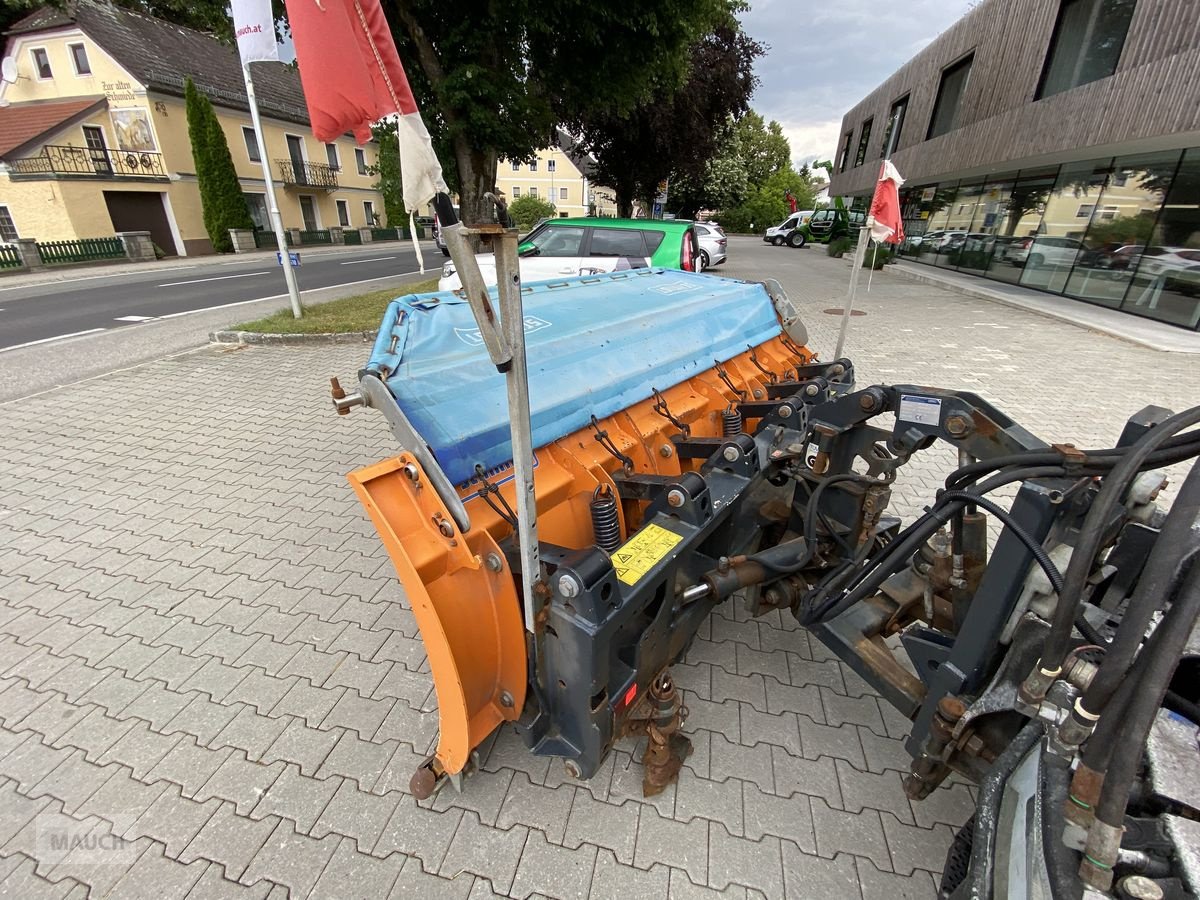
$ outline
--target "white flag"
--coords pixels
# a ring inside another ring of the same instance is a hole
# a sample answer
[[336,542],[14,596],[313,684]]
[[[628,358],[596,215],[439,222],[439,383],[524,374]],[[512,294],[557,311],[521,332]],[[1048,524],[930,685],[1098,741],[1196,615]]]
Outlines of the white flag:
[[239,52],[243,65],[253,61],[279,59],[275,35],[271,0],[231,0],[232,13]]

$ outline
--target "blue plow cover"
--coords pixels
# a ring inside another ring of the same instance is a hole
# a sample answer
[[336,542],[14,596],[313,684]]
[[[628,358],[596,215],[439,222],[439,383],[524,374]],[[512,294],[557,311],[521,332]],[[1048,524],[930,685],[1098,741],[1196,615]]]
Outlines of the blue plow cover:
[[[761,284],[674,270],[648,269],[574,278],[526,287],[523,292],[533,443],[538,448],[586,426],[592,415],[602,419],[712,367],[780,334],[780,325],[766,290]],[[383,377],[399,405],[434,453],[452,483],[463,485],[474,477],[477,463],[489,471],[512,460],[505,377],[491,363],[467,301],[448,292],[401,297],[388,305],[366,371]]]

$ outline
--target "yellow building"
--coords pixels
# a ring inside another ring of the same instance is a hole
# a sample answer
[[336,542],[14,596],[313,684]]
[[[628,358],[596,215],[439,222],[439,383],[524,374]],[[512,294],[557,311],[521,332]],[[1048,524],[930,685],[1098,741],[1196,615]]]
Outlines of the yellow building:
[[538,151],[536,160],[529,163],[521,163],[500,159],[497,170],[497,185],[511,201],[531,195],[553,203],[560,217],[576,217],[592,215],[616,216],[615,192],[592,181],[595,165],[593,160],[579,150],[575,142],[567,133],[560,130],[558,134],[558,145]]
[[270,165],[285,227],[314,231],[336,226],[359,227],[382,224],[383,202],[368,168],[376,162],[376,145],[357,147],[349,134],[328,145],[312,136],[298,71],[284,63],[254,63],[255,86],[265,134],[265,147],[259,147],[252,128],[237,51],[208,35],[95,0],[81,0],[67,9],[42,8],[10,28],[7,53],[15,65],[15,80],[0,84],[0,242],[23,238],[50,241],[112,236],[117,231],[147,231],[168,256],[212,252],[204,224],[183,99],[186,76],[213,102],[256,225],[268,229],[262,165]]

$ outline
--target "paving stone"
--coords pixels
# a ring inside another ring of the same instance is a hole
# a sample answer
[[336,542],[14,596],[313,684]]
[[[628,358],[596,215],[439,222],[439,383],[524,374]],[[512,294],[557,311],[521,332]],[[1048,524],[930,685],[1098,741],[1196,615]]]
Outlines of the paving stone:
[[267,749],[283,732],[291,720],[284,718],[274,718],[258,715],[251,707],[242,706],[236,716],[207,744],[211,748],[231,747],[243,751],[249,760],[259,761]]
[[833,760],[827,757],[816,760],[810,760],[793,757],[780,748],[773,748],[772,755],[775,788],[773,794],[783,798],[790,797],[796,794],[821,797],[834,808],[842,808],[841,792]]
[[396,742],[377,743],[360,740],[353,731],[341,732],[340,738],[315,775],[322,778],[337,774],[354,780],[362,791],[371,791],[397,750]]
[[805,716],[798,716],[801,744],[806,758],[813,759],[826,756],[846,761],[861,770],[867,769],[865,758],[857,730],[854,725],[826,726],[812,721]]
[[843,853],[830,860],[803,851],[785,840],[782,844],[782,851],[786,896],[801,898],[837,898],[841,900],[859,900],[860,896],[855,858],[847,853]]
[[309,686],[303,680],[295,682],[287,693],[271,711],[272,716],[291,715],[304,719],[310,726],[319,726],[345,693],[344,688],[328,689]]
[[278,675],[297,653],[298,645],[276,642],[268,636],[262,635],[235,660],[238,666],[250,666],[260,669],[273,676]]
[[356,731],[362,740],[370,740],[377,732],[396,701],[386,698],[377,700],[361,697],[353,691],[339,688],[342,692],[340,697],[321,723],[322,728],[342,727]]
[[120,879],[107,896],[107,900],[181,900],[186,897],[203,875],[209,865],[208,861],[198,860],[189,865],[185,865],[165,856],[160,847],[152,846],[146,849],[134,864]]
[[531,783],[523,773],[514,776],[510,782],[509,789],[498,814],[496,822],[497,827],[505,829],[515,824],[522,824],[541,831],[551,843],[563,844],[575,790],[567,786],[556,788],[547,788]]
[[714,666],[712,672],[712,695],[715,702],[719,703],[726,700],[738,700],[760,710],[766,710],[765,682],[762,675],[755,674],[742,676],[728,673],[724,669]]
[[331,650],[331,646],[336,638],[349,626],[345,623],[333,623],[323,621],[314,615],[308,615],[289,636],[290,641],[308,644],[321,651]]
[[724,889],[733,884],[757,888],[770,897],[782,896],[784,889],[781,848],[779,838],[768,835],[757,841],[729,834],[719,822],[710,826],[709,845],[709,885],[718,889]]
[[177,785],[167,785],[165,789],[146,810],[123,834],[128,841],[144,836],[166,846],[167,855],[176,859],[217,811],[220,802],[211,800],[201,804],[182,796]]
[[367,662],[354,656],[347,656],[334,670],[324,682],[325,687],[343,686],[355,690],[364,697],[370,697],[379,686],[393,665],[389,662],[377,663]]
[[953,840],[954,831],[946,825],[936,825],[931,829],[919,828],[902,823],[889,812],[883,812],[881,816],[885,837],[891,854],[892,868],[897,874],[906,875],[918,869],[940,874],[944,866],[947,852]]
[[94,815],[114,824],[118,832],[123,834],[168,788],[164,782],[145,784],[133,777],[131,770],[114,764],[105,770],[110,773],[109,779],[94,792],[78,809],[77,816],[84,817]]
[[713,734],[711,738],[711,776],[713,781],[723,781],[729,778],[755,782],[765,792],[775,792],[772,759],[773,747],[768,744],[759,744],[753,747],[748,747],[733,743],[720,734]]
[[188,656],[184,654],[175,646],[168,646],[166,651],[141,673],[142,678],[152,678],[165,683],[172,691],[178,691],[184,683],[204,665],[207,659]]
[[623,756],[623,760],[629,760],[628,755],[617,752],[608,754],[593,777],[585,780],[571,777],[566,771],[565,766],[556,761],[548,767],[544,783],[548,787],[555,787],[562,784],[569,784],[588,791],[594,799],[604,802],[611,802],[620,804],[627,796],[613,797],[613,789],[617,759]]
[[911,759],[904,746],[904,741],[880,736],[869,729],[859,726],[858,731],[868,770],[875,773],[880,773],[890,770],[906,773],[910,770]]
[[755,674],[772,677],[782,682],[788,682],[790,677],[788,661],[785,650],[755,650],[742,643],[736,643],[736,654],[737,674],[744,676]]
[[62,812],[72,814],[95,793],[113,775],[113,770],[88,762],[81,750],[75,750],[27,792],[30,797],[49,796],[62,803]]
[[730,833],[740,835],[744,833],[743,824],[742,781],[731,777],[722,783],[698,777],[685,767],[681,772],[677,783],[674,819],[681,821],[687,821],[697,816],[707,820],[721,822]]
[[[114,835],[110,824],[101,820],[77,842],[61,861],[54,864],[46,873],[46,877],[53,882],[69,877],[87,886],[88,891],[81,896],[108,896],[116,883],[126,871],[149,846],[149,842],[141,842],[132,845],[119,841],[119,835]],[[69,833],[79,835],[79,830],[76,825]]]
[[265,793],[284,771],[285,763],[277,762],[269,766],[245,759],[238,753],[227,755],[224,761],[208,780],[195,793],[192,799],[201,803],[212,796],[234,803],[238,815],[247,815],[257,804]]
[[511,772],[479,774],[469,782],[469,790],[465,789],[461,792],[453,791],[440,791],[429,801],[421,802],[439,812],[452,807],[475,812],[483,824],[492,826],[496,825],[499,813],[514,776]]
[[133,640],[125,643],[106,658],[105,665],[114,667],[132,678],[137,678],[160,656],[166,652],[166,648],[149,645],[137,640]]
[[515,826],[505,831],[481,823],[475,815],[469,812],[463,815],[437,874],[449,878],[455,878],[465,871],[488,879],[497,891],[507,894],[511,891],[519,862],[530,831],[523,826]]
[[620,804],[628,800],[634,800],[644,808],[652,808],[665,817],[673,817],[677,784],[673,782],[660,793],[651,797],[644,797],[644,770],[639,760],[645,745],[644,741],[637,749],[638,759],[634,759],[625,751],[614,751],[611,755],[613,759],[611,780],[607,798],[608,802]]
[[287,727],[262,755],[261,762],[269,763],[279,759],[296,764],[304,775],[315,775],[323,762],[341,737],[343,732],[337,729],[324,731],[307,726],[302,719],[289,719]]
[[341,778],[318,779],[303,775],[295,765],[289,765],[264,794],[251,813],[254,818],[277,815],[291,820],[301,832],[308,833],[341,785]]
[[805,852],[816,853],[816,848],[810,804],[807,795],[797,794],[785,799],[761,792],[755,785],[747,783],[743,785],[743,802],[745,829],[745,836],[752,840],[760,840],[766,835],[773,835],[794,843]]
[[751,706],[743,704],[740,711],[740,743],[746,746],[753,746],[760,743],[766,743],[780,747],[797,756],[802,755],[800,735],[795,714],[790,712],[775,714],[761,712]]
[[68,731],[56,742],[56,746],[68,746],[80,748],[89,760],[95,761],[122,737],[135,727],[136,723],[132,720],[122,721],[106,716],[102,710],[95,709]]
[[851,812],[867,807],[882,811],[891,811],[902,823],[915,824],[900,774],[893,771],[876,774],[862,773],[838,759],[835,764],[842,793],[844,809]]
[[846,697],[828,688],[821,688],[820,692],[824,708],[827,723],[832,726],[850,723],[866,727],[880,737],[886,737],[887,735],[876,698],[870,695],[857,698]]
[[494,829],[480,831],[477,817],[454,809],[438,812],[419,806],[411,796],[403,795],[371,853],[383,858],[396,851],[420,859],[426,872],[453,879],[455,873],[448,873],[441,865],[464,817],[471,819],[473,828],[481,834],[490,834]]
[[241,703],[248,704],[261,714],[266,714],[274,708],[295,682],[296,678],[284,678],[270,675],[257,668],[250,667],[236,669],[245,676],[230,691],[223,701],[228,704]]
[[717,642],[733,642],[742,643],[753,649],[760,649],[758,628],[757,623],[748,621],[732,621],[719,615],[714,616],[711,623],[712,632],[712,641]]
[[686,722],[686,730],[701,729],[725,735],[735,742],[740,734],[740,709],[746,705],[730,699],[718,703],[700,698],[688,698],[687,703],[689,712]]
[[208,864],[203,874],[187,895],[187,900],[266,900],[273,886],[270,882],[260,881],[252,887],[247,887],[236,882],[225,879],[223,867],[216,863]]
[[319,838],[333,832],[354,840],[360,853],[366,854],[371,852],[399,803],[400,795],[393,793],[387,796],[380,796],[364,792],[355,787],[355,783],[348,779],[343,780],[335,795],[323,811],[310,832],[311,836]]
[[563,842],[570,849],[575,849],[584,843],[606,848],[624,865],[633,865],[639,817],[639,805],[631,800],[619,805],[596,800],[586,790],[576,789]]
[[792,686],[803,687],[810,685],[825,686],[837,692],[845,693],[845,685],[841,670],[836,660],[815,661],[805,659],[797,654],[788,654],[789,668]]
[[389,661],[397,663],[411,671],[417,671],[422,668],[426,658],[426,652],[423,644],[418,638],[402,633],[393,633],[387,637],[374,653],[373,658],[377,661]]
[[211,659],[183,685],[183,689],[189,691],[199,691],[207,694],[214,701],[221,701],[247,677],[246,670],[227,665],[216,659]]
[[28,794],[32,788],[68,758],[73,752],[69,749],[54,749],[42,743],[34,734],[28,739],[0,760],[0,774],[16,782],[21,793]]
[[247,634],[236,631],[227,625],[215,623],[207,627],[211,630],[208,637],[193,653],[206,655],[218,658],[226,664],[240,666],[242,658],[257,642],[255,634]]
[[708,854],[708,839],[709,823],[702,819],[695,819],[685,824],[661,817],[652,808],[643,807],[640,813],[634,861],[634,865],[646,870],[658,863],[685,870],[693,881],[699,884],[708,884],[709,859]]
[[[42,811],[51,803],[51,798],[30,799],[16,792],[15,782],[8,782],[0,787],[0,847],[7,843],[10,839],[24,828]],[[0,874],[0,887],[2,887],[4,875]]]
[[228,706],[210,701],[203,694],[195,694],[188,705],[161,728],[165,734],[180,731],[193,736],[201,743],[208,743],[235,718],[241,707],[236,705]]
[[146,722],[135,722],[134,727],[117,741],[97,759],[99,763],[117,762],[130,768],[138,779],[144,779],[153,768],[179,743],[185,738],[181,735],[164,736],[151,730]]
[[590,896],[599,900],[603,898],[637,898],[641,900],[665,900],[669,895],[670,871],[666,866],[656,866],[647,872],[619,861],[610,850],[599,848],[592,877]]
[[[343,840],[336,849],[309,896],[310,900],[325,898],[332,900],[342,900],[347,897],[379,898],[388,897],[407,861],[399,855],[382,860],[365,857],[355,851],[353,841]],[[410,894],[409,896],[431,896],[428,894]]]
[[[307,897],[322,874],[341,841],[340,837],[334,836],[324,839],[316,839],[297,833],[290,822],[280,820],[270,835],[253,856],[239,881],[251,885],[262,879],[285,886],[293,897]],[[346,889],[342,896],[361,896]]]
[[585,844],[574,850],[567,849],[548,842],[542,832],[530,830],[510,893],[512,897],[524,898],[535,892],[548,897],[577,898],[583,900],[589,896],[597,852],[595,847]]
[[230,749],[210,750],[205,746],[197,744],[193,737],[188,736],[177,743],[149,773],[148,779],[161,778],[180,786],[185,796],[193,796],[234,751]]
[[743,886],[732,885],[721,892],[709,887],[693,884],[687,873],[678,869],[668,868],[669,878],[668,896],[673,900],[747,900],[748,892]]
[[186,708],[196,695],[176,692],[160,681],[148,681],[146,690],[117,714],[119,718],[133,718],[147,722],[156,730],[160,730]]
[[187,863],[197,859],[206,859],[222,864],[227,878],[240,880],[251,862],[257,855],[279,823],[278,818],[272,816],[259,821],[237,815],[232,804],[223,803],[190,842],[179,856],[179,861]]
[[417,858],[411,857],[404,861],[401,871],[392,888],[390,897],[402,900],[409,898],[421,898],[421,900],[465,900],[469,897],[485,900],[496,896],[485,879],[477,879],[469,873],[465,873],[454,879],[444,878],[425,872]]
[[862,896],[863,900],[933,900],[937,895],[935,883],[928,873],[918,871],[912,876],[901,876],[877,869],[869,859],[856,859]]
[[922,828],[930,828],[936,823],[945,824],[956,830],[968,821],[975,812],[976,805],[971,793],[964,784],[944,784],[922,801],[911,801],[910,805],[913,811],[915,823]]
[[[506,769],[524,773],[533,784],[544,784],[551,764],[551,758],[537,756],[532,753],[512,726],[505,724],[495,731],[495,741],[484,758],[483,771],[494,772]],[[414,715],[411,710],[407,712],[397,712],[402,707],[406,707],[406,701],[399,702],[388,719],[391,720],[399,715]],[[419,733],[412,736],[418,742],[424,735]],[[386,722],[380,733],[382,734],[389,728]]]
[[73,659],[71,664],[45,680],[40,689],[43,693],[53,692],[62,695],[64,699],[72,703],[80,702],[80,698],[102,681],[108,673],[106,670],[96,669],[77,659]]
[[829,808],[819,797],[811,799],[813,821],[818,853],[823,857],[832,858],[839,853],[845,852],[872,859],[882,870],[890,871],[891,863],[878,811],[867,809],[857,813],[849,813]]

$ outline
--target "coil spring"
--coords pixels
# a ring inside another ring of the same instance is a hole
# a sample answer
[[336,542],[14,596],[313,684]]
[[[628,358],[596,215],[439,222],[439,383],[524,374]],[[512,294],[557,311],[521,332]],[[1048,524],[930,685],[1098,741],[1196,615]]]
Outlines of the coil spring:
[[742,413],[732,405],[728,405],[722,413],[722,417],[723,435],[727,437],[737,435],[743,433],[743,420]]
[[621,544],[621,532],[616,500],[610,488],[605,484],[595,490],[590,505],[590,513],[593,527],[595,544],[607,553],[613,553]]

